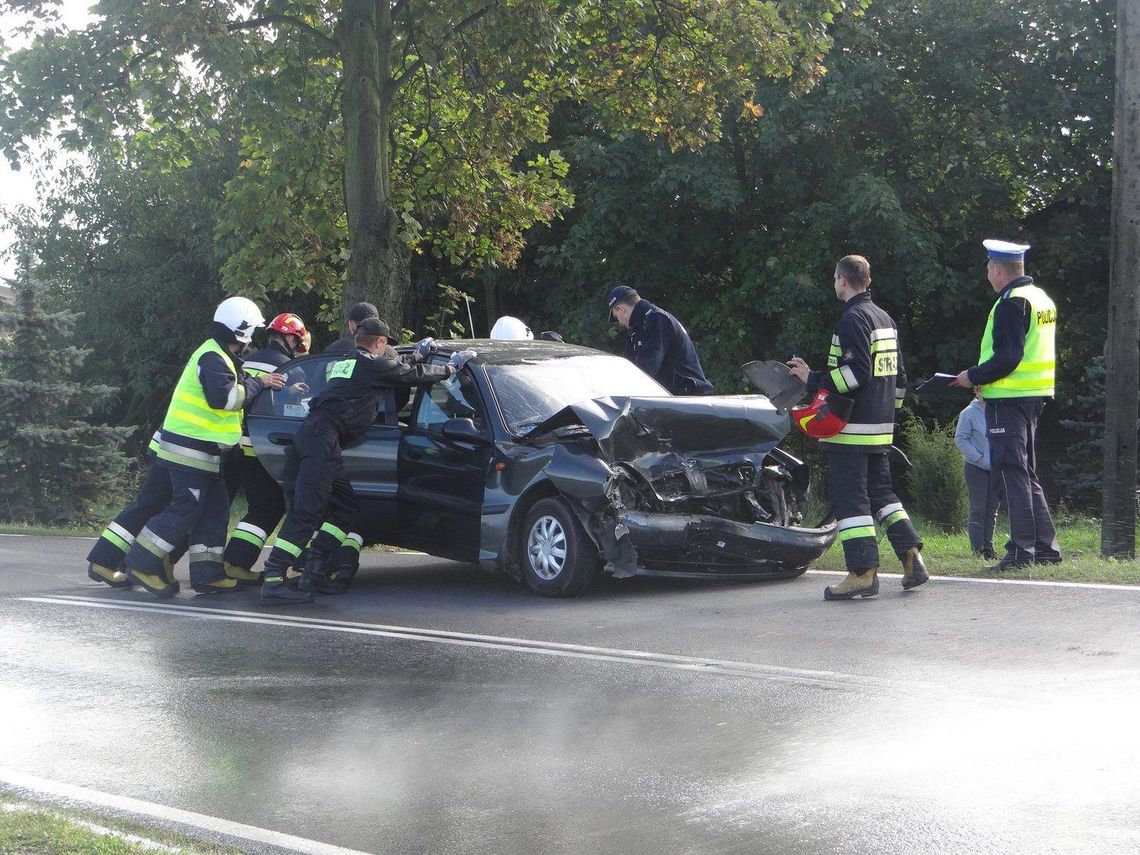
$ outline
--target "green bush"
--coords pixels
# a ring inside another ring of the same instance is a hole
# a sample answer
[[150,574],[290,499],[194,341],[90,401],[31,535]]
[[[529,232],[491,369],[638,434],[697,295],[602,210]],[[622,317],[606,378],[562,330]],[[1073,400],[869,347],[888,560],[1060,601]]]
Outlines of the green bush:
[[968,501],[963,474],[962,457],[954,442],[954,424],[941,426],[936,422],[929,428],[918,418],[908,414],[900,427],[906,443],[906,451],[913,465],[906,473],[905,481],[912,505],[911,510],[939,526],[949,530],[960,530],[966,525],[968,514]]

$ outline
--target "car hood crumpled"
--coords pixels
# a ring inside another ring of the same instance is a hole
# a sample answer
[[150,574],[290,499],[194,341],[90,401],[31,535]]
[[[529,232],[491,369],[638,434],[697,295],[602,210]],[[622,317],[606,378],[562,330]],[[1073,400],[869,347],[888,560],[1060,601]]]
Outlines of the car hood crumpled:
[[570,425],[583,425],[596,440],[607,463],[627,463],[651,481],[687,469],[704,470],[736,462],[750,462],[759,468],[764,458],[789,432],[790,422],[788,414],[778,412],[768,399],[761,395],[644,398],[638,397],[607,397],[578,402],[559,411],[529,432],[524,439],[532,439]]

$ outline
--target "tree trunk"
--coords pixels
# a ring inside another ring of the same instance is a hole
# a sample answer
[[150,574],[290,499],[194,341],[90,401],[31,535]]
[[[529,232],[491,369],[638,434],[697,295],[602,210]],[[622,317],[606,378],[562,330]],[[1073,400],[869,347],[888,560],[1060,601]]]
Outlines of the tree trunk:
[[1140,383],[1140,205],[1140,54],[1132,48],[1140,37],[1140,0],[1117,0],[1116,83],[1112,210],[1112,239],[1106,356],[1105,458],[1102,533],[1102,555],[1123,558],[1135,558],[1138,402]]
[[344,74],[342,105],[345,139],[344,168],[344,193],[350,239],[350,258],[348,262],[348,283],[344,297],[344,312],[354,303],[366,300],[376,304],[381,318],[397,333],[402,321],[402,302],[410,284],[410,253],[399,236],[398,220],[391,202],[389,128],[394,89],[391,73],[392,23],[390,4],[373,0],[344,0],[335,35],[342,51]]

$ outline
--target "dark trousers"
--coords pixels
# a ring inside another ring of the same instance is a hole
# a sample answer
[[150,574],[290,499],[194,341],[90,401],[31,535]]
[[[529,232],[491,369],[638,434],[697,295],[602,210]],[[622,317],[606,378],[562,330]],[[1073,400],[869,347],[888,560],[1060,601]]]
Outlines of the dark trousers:
[[1035,447],[1037,423],[1045,402],[1035,399],[987,399],[985,413],[992,465],[1003,485],[1010,521],[1010,540],[1006,548],[1007,555],[1018,561],[1030,561],[1036,559],[1060,559],[1060,552],[1055,529],[1043,490],[1037,477]]
[[[149,519],[157,515],[170,503],[171,493],[170,479],[167,473],[152,464],[134,501],[124,508],[104,530],[87,556],[89,562],[112,569],[118,569],[129,552],[137,535]],[[176,561],[185,550],[185,541],[181,541],[177,556],[172,554],[171,560]]]
[[970,463],[964,463],[964,475],[969,502],[968,535],[971,548],[975,553],[989,553],[993,551],[993,538],[996,524],[1001,486],[1000,477],[993,469],[987,470]]
[[243,454],[236,459],[236,469],[239,474],[241,487],[247,501],[247,512],[236,525],[225,548],[224,561],[249,571],[257,561],[267,539],[284,516],[286,508],[284,493],[256,456]]
[[163,571],[163,559],[173,555],[181,543],[188,543],[191,585],[200,585],[224,577],[222,557],[228,520],[229,499],[225,481],[220,474],[187,470],[157,461],[152,468],[168,478],[170,498],[165,507],[156,515],[150,518],[138,534],[126,558],[126,565],[147,574],[160,575]]
[[872,568],[879,568],[879,558],[875,524],[884,526],[892,547],[900,561],[911,547],[921,547],[921,541],[903,506],[893,490],[887,452],[863,453],[844,453],[828,452],[827,456],[832,512],[837,521],[839,540],[843,546],[847,570],[859,575]]
[[[308,544],[315,555],[328,557],[355,524],[357,513],[356,496],[343,468],[338,427],[325,417],[316,414],[308,419],[295,436],[293,446],[298,465],[292,505],[275,541],[273,550],[266,564],[266,572],[284,570]],[[316,537],[309,541],[319,527]]]
[[[89,562],[117,570],[123,563],[136,537],[148,520],[157,515],[171,502],[171,481],[166,471],[152,464],[134,501],[120,512],[104,530],[87,557]],[[228,454],[223,460],[223,472],[227,493],[227,504],[232,500],[239,485],[234,457]],[[172,564],[176,564],[187,550],[188,543],[184,538],[169,556]]]

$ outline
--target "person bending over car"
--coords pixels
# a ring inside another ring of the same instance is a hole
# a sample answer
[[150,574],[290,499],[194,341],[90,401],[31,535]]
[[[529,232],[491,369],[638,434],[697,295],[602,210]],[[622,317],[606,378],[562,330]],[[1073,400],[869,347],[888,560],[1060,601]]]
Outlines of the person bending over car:
[[[292,507],[278,534],[266,563],[259,601],[265,605],[312,602],[312,593],[343,593],[345,586],[329,577],[328,561],[354,524],[358,506],[352,487],[342,467],[342,446],[365,433],[373,423],[381,401],[391,386],[413,386],[445,380],[456,371],[453,365],[434,366],[417,363],[423,358],[421,351],[409,356],[406,363],[388,343],[389,327],[377,318],[367,318],[357,324],[355,334],[356,351],[331,365],[325,390],[312,402],[308,416],[295,437],[293,445],[298,464]],[[286,571],[307,545],[309,550],[296,590],[286,586]]]
[[673,315],[640,297],[637,291],[628,286],[621,285],[612,289],[606,297],[611,316],[627,331],[626,357],[674,395],[689,396],[709,395],[714,393],[713,386],[706,378],[694,345],[685,328]]

